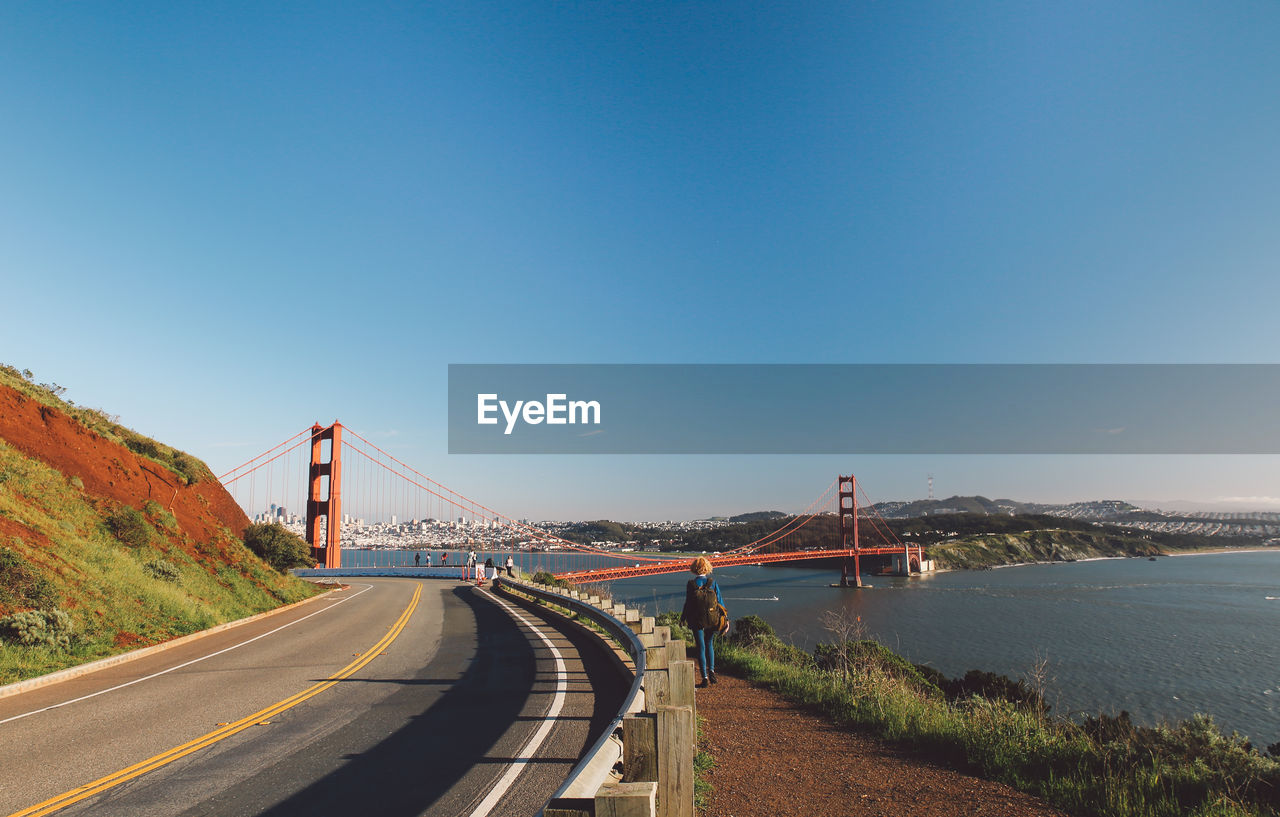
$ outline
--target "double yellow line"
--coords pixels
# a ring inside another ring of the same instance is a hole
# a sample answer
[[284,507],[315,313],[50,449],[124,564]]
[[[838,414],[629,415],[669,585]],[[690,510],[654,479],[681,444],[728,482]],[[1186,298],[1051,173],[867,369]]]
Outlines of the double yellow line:
[[419,602],[423,585],[418,584],[409,605],[383,638],[353,662],[326,679],[299,693],[219,729],[124,769],[12,814],[7,817],[40,817],[54,812],[140,776],[234,735],[254,725],[281,713],[327,690],[367,665],[393,642],[404,628]]

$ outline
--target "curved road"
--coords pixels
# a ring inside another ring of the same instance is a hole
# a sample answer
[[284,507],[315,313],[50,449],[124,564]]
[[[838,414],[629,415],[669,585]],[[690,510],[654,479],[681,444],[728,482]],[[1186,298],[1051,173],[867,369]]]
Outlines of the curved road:
[[625,689],[598,643],[461,582],[431,579],[353,579],[348,590],[148,657],[0,700],[0,815],[345,815],[375,813],[389,817],[534,815],[619,708]]

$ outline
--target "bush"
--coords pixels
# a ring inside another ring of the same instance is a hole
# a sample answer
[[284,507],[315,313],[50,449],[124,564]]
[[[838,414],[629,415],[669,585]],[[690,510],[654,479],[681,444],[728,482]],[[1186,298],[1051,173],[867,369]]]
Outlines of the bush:
[[148,458],[157,460],[161,458],[161,453],[159,444],[152,440],[139,435],[126,437],[125,444],[129,449],[138,454]]
[[756,615],[749,615],[738,619],[734,627],[731,639],[745,643],[749,643],[762,637],[776,637],[776,633],[770,624],[762,618]]
[[168,560],[162,559],[155,559],[144,564],[144,569],[151,575],[156,578],[164,581],[176,583],[181,579],[181,573],[178,567]]
[[669,626],[672,638],[682,640],[689,644],[694,644],[694,638],[692,630],[680,622],[681,613],[676,611],[667,611],[658,615],[655,620],[656,626]]
[[22,646],[41,646],[64,650],[69,649],[73,626],[70,618],[63,610],[51,609],[18,612],[0,619],[0,637]]
[[249,549],[278,571],[283,572],[296,567],[314,567],[315,561],[311,549],[304,539],[288,530],[278,523],[255,523],[248,526],[245,533],[244,542]]
[[29,608],[52,607],[58,602],[58,595],[52,584],[42,575],[22,556],[10,548],[0,548],[0,607],[11,608]]
[[137,509],[124,505],[104,519],[107,527],[118,540],[131,547],[140,548],[150,545],[153,536],[153,532],[145,517]]
[[176,473],[183,477],[188,485],[194,484],[200,480],[203,471],[207,470],[198,460],[182,451],[174,450],[171,460],[172,466]]
[[1024,680],[1013,680],[1006,676],[974,669],[969,671],[960,679],[947,680],[940,685],[950,700],[957,701],[974,695],[993,701],[1000,700],[1034,711],[1047,713],[1049,708],[1038,691],[1033,688]]
[[759,616],[749,615],[735,621],[726,639],[729,643],[754,651],[773,660],[801,667],[810,667],[814,665],[814,658],[803,650],[781,640],[769,624]]
[[935,681],[921,672],[919,668],[877,642],[870,640],[847,641],[843,647],[821,643],[815,646],[814,657],[816,665],[821,669],[846,673],[859,670],[876,670],[904,684],[909,688],[929,696],[943,697],[943,691]]
[[533,575],[532,580],[535,583],[554,587],[569,588],[573,587],[572,583],[567,580],[558,578],[553,574],[547,571],[538,571]]
[[169,511],[159,503],[153,500],[147,500],[143,506],[143,511],[150,520],[170,531],[177,532],[179,526],[176,518],[173,513]]

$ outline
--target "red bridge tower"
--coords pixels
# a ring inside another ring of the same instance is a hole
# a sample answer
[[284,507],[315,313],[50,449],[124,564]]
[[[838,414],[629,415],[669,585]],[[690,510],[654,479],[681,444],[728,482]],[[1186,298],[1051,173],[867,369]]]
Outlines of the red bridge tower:
[[[317,563],[327,568],[341,567],[340,537],[341,515],[341,446],[342,426],[337,421],[327,428],[317,423],[312,427],[311,447],[310,482],[306,525],[307,541],[312,547],[312,554]],[[330,441],[330,456],[327,462],[321,461],[324,440]],[[324,495],[324,481],[327,477],[328,496]],[[323,517],[325,532],[321,539],[321,521]]]
[[863,587],[860,576],[858,524],[856,492],[856,478],[852,476],[839,476],[839,515],[840,545],[841,549],[852,551],[852,576],[850,569],[850,557],[846,556],[842,566],[842,574],[839,587]]

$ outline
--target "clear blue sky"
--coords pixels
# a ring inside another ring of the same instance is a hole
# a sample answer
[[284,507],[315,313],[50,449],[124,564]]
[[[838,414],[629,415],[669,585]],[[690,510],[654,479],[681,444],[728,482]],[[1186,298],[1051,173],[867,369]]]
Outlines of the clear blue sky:
[[1280,5],[1257,3],[798,3],[791,6],[730,3],[6,4],[0,8],[0,266],[4,287],[0,359],[67,386],[68,396],[225,469],[312,423],[337,418],[448,484],[519,516],[661,518],[804,506],[839,471],[858,472],[874,499],[921,497],[930,471],[939,494],[979,493],[1024,499],[1280,497],[1276,457],[465,457],[446,454],[446,364],[453,362],[1277,362],[1280,334]]

